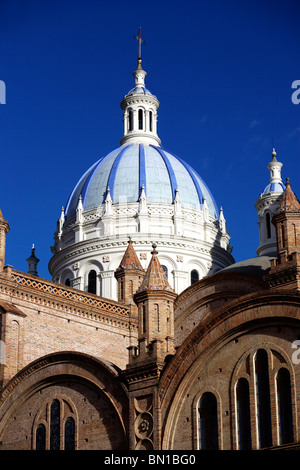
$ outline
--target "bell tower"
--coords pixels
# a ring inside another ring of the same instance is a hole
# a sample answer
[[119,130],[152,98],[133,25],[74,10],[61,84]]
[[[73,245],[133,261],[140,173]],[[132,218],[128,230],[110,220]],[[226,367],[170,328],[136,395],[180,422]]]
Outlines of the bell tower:
[[281,171],[283,164],[277,160],[275,148],[273,148],[271,161],[267,166],[270,173],[270,179],[269,183],[259,197],[255,205],[258,212],[259,240],[260,243],[257,249],[257,256],[276,256],[276,250],[277,246],[276,237],[276,232],[275,228],[272,224],[272,218],[279,206],[281,196],[285,188],[281,178]]
[[131,305],[131,311],[134,318],[137,318],[138,312],[137,306],[134,300],[134,295],[137,291],[141,284],[145,274],[145,271],[142,266],[134,249],[132,240],[129,237],[128,245],[124,255],[119,266],[115,272],[115,277],[118,283],[118,301],[127,305]]
[[129,346],[129,361],[124,375],[128,383],[129,391],[131,440],[129,448],[136,450],[159,450],[161,443],[161,407],[160,400],[157,390],[159,379],[167,357],[175,353],[174,344],[174,302],[177,295],[170,286],[157,256],[156,245],[153,245],[152,257],[148,266],[143,282],[134,297],[136,303],[138,307],[138,346]]
[[277,248],[277,258],[271,259],[271,269],[269,275],[265,277],[271,288],[285,288],[293,290],[300,290],[300,204],[291,187],[289,178],[286,179],[286,188],[281,199],[279,207],[275,213],[272,222],[276,228]]
[[144,42],[141,37],[141,27],[137,38],[139,46],[138,51],[138,64],[137,68],[133,73],[135,81],[135,86],[123,99],[121,103],[121,107],[123,111],[124,134],[120,142],[122,146],[124,144],[140,143],[156,145],[160,145],[161,142],[157,134],[157,110],[159,106],[159,102],[155,96],[145,87],[145,78],[147,74],[142,68],[141,45]]

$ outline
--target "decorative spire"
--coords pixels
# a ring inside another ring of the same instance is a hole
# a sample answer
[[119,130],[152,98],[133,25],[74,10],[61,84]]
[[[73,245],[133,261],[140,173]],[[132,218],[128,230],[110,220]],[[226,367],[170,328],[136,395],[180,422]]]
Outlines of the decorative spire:
[[145,193],[144,185],[142,185],[141,191],[139,199],[139,214],[148,214],[147,205],[147,199]]
[[129,238],[128,245],[120,264],[117,270],[124,269],[134,269],[143,271],[143,268],[139,260],[135,250],[133,246],[133,243],[130,236]]
[[226,221],[224,217],[223,210],[222,206],[220,209],[219,224],[220,229],[222,233],[225,233],[226,231]]
[[76,211],[76,222],[81,223],[83,222],[83,210],[84,210],[82,202],[82,196],[80,195],[79,197],[77,206]]
[[64,207],[62,207],[61,212],[61,214],[58,222],[59,226],[59,233],[61,233],[63,229],[63,225],[65,221],[65,218]]
[[106,197],[104,202],[105,204],[105,215],[111,215],[112,213],[112,201],[110,192],[110,188],[108,186]]
[[152,256],[146,274],[142,283],[137,293],[144,291],[156,291],[161,290],[173,292],[173,290],[169,284],[162,267],[157,256],[158,252],[156,249],[158,245],[154,244],[152,245],[153,251],[151,252]]
[[182,209],[181,200],[179,194],[179,192],[178,187],[175,191],[174,206],[174,214],[179,215],[183,214],[182,213]]
[[0,272],[2,272],[4,267],[5,261],[5,254],[6,236],[10,229],[8,222],[4,219],[1,209],[0,210]]
[[289,178],[286,178],[286,188],[284,192],[278,209],[276,213],[277,214],[283,212],[299,212],[300,210],[300,203],[291,188],[291,186]]
[[283,166],[283,164],[277,160],[277,155],[274,147],[273,146],[272,156],[272,160],[267,166],[270,172],[270,184],[277,183],[282,183],[281,173],[281,169]]
[[31,256],[26,260],[28,263],[28,273],[33,275],[37,275],[37,265],[40,260],[35,256],[35,248],[34,244],[32,245]]

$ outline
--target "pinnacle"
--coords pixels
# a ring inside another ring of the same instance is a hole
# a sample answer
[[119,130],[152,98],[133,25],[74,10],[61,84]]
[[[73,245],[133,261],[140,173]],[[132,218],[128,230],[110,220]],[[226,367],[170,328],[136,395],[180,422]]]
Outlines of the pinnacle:
[[149,264],[147,271],[142,284],[137,292],[153,290],[154,291],[161,290],[165,290],[173,292],[173,290],[169,284],[161,265],[157,256],[158,252],[156,250],[156,245],[153,245],[152,257]]
[[122,259],[118,269],[135,269],[139,270],[144,271],[144,270],[138,258],[131,239],[129,239],[127,248]]
[[0,222],[2,223],[2,227],[4,225],[6,226],[8,231],[9,231],[9,227],[8,222],[4,219],[3,214],[0,208]]
[[288,177],[286,180],[286,188],[283,194],[278,211],[277,212],[277,213],[284,212],[296,212],[300,211],[300,203],[291,188],[290,182]]

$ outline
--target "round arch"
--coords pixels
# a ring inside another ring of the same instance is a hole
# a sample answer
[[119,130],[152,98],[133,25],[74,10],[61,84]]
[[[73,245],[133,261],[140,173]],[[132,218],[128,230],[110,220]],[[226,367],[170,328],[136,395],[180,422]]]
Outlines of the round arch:
[[[119,372],[117,368],[107,362],[84,354],[65,351],[45,356],[31,363],[16,374],[3,390],[0,402],[0,439],[3,449],[10,444],[10,450],[28,450],[34,448],[32,433],[37,416],[41,417],[41,409],[55,397],[62,397],[61,400],[76,405],[72,411],[74,416],[78,416],[77,430],[78,428],[77,449],[98,450],[124,449],[128,448],[128,399],[126,390],[119,379]],[[11,449],[11,433],[15,433],[17,437]],[[22,431],[16,431],[16,426]]]
[[[255,294],[249,294],[234,301],[210,315],[193,331],[178,349],[166,368],[161,378],[160,385],[160,393],[163,409],[168,411],[162,416],[162,449],[174,449],[177,426],[182,426],[181,417],[182,412],[187,413],[187,406],[191,413],[191,426],[195,426],[192,403],[195,395],[194,390],[210,386],[212,382],[209,374],[205,375],[205,367],[208,371],[209,364],[214,364],[214,368],[216,380],[224,380],[227,396],[235,363],[240,357],[237,352],[241,342],[250,333],[252,340],[260,344],[265,333],[274,337],[270,344],[278,344],[277,331],[283,330],[296,335],[294,340],[298,338],[300,333],[299,307],[300,301],[298,294],[289,292],[273,292],[266,291]],[[290,343],[283,336],[279,343],[291,348],[290,355],[294,352]],[[221,413],[229,413],[228,408],[229,398],[226,406],[224,396],[220,399],[224,407]],[[227,346],[235,349],[236,354],[227,357],[225,350]],[[217,363],[217,353],[227,358],[221,366]],[[229,437],[225,436],[224,448],[228,448]],[[191,435],[195,435],[195,429],[191,429]],[[194,440],[193,449],[197,448]],[[296,403],[298,408],[300,403]]]

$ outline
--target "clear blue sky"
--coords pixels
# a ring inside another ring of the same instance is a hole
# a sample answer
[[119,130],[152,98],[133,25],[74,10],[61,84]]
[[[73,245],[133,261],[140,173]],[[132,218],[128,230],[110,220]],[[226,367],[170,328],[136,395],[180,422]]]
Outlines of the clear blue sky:
[[233,255],[237,261],[255,256],[258,243],[257,213],[254,205],[260,193],[270,180],[266,166],[271,159],[272,143],[274,138],[278,159],[284,164],[282,175],[291,179],[292,188],[300,196],[299,166],[300,148],[300,105],[291,103],[292,81],[300,79],[299,57],[300,47],[300,1],[213,0],[123,1],[71,0],[0,0],[0,79],[6,83],[6,104],[0,106],[0,145],[1,167],[0,207],[11,228],[7,238],[6,263],[27,272],[26,258],[30,255],[32,242],[36,247],[36,255],[40,258],[39,275],[49,279],[48,266],[56,223],[72,189],[82,174],[97,160],[118,146],[123,131],[121,99],[133,86],[132,73],[136,67],[137,43],[133,38],[141,25],[146,44],[143,48],[143,67],[147,72],[146,85],[160,100],[158,131],[163,147],[181,157],[195,168],[210,188],[218,205],[223,207],[233,247]]

